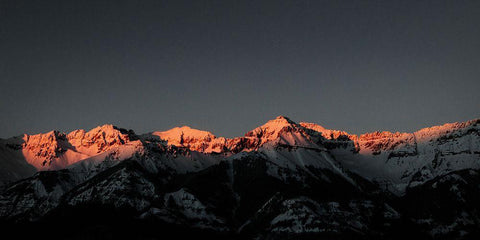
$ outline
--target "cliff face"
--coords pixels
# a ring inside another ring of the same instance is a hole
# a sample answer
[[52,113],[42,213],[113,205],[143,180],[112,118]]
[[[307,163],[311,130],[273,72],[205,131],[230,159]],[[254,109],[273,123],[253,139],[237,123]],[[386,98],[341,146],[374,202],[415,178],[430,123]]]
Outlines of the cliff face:
[[210,153],[214,152],[218,153],[224,151],[227,144],[227,139],[222,137],[218,138],[211,133],[210,132],[193,129],[187,126],[177,127],[166,131],[160,132],[153,132],[144,136],[147,137],[158,137],[159,140],[163,140],[166,144],[175,146],[180,147],[184,147],[194,151],[206,153]]
[[[171,146],[176,148],[173,152],[190,151],[205,155],[214,154],[222,154],[226,156],[243,152],[257,151],[261,149],[273,149],[277,146],[285,146],[318,149],[328,149],[329,153],[337,159],[342,166],[369,179],[392,185],[401,192],[412,182],[422,182],[449,171],[472,167],[477,167],[480,150],[479,119],[461,123],[453,123],[422,129],[413,133],[372,132],[357,136],[344,131],[327,129],[314,123],[296,123],[286,117],[280,116],[248,132],[243,137],[231,138],[218,137],[209,132],[190,128],[186,126],[174,128],[163,132],[159,131],[141,135],[110,125],[99,126],[89,131],[77,130],[67,134],[56,131],[52,131],[44,134],[26,135],[1,141],[3,156],[9,156],[3,163],[7,165],[19,165],[20,167],[10,167],[6,179],[18,179],[29,175],[34,171],[26,166],[30,165],[39,170],[53,170],[62,169],[78,162],[93,158],[100,161],[107,156],[117,155],[123,159],[142,152],[145,147],[154,145],[163,151]],[[22,169],[18,175],[15,169]]]
[[[403,234],[399,229],[415,227],[415,237],[425,234],[430,237],[468,236],[478,230],[477,189],[472,187],[480,184],[478,173],[480,166],[480,120],[449,124],[423,129],[413,133],[372,132],[358,136],[337,130],[330,130],[313,123],[296,123],[282,115],[236,138],[217,137],[211,133],[186,127],[140,135],[109,125],[100,126],[89,131],[77,130],[67,134],[54,131],[45,134],[25,135],[0,141],[0,173],[4,182],[20,180],[6,185],[0,195],[0,221],[32,222],[53,216],[61,223],[75,221],[80,216],[85,216],[87,223],[94,222],[88,209],[113,209],[137,220],[185,227],[188,231],[194,229],[249,239],[259,238],[282,239],[289,237],[333,237],[339,239],[382,239]],[[444,212],[434,206],[455,206]],[[431,198],[421,195],[427,191],[437,197]],[[424,207],[416,208],[418,202]],[[106,221],[115,220],[117,215]]]
[[104,125],[95,128],[87,132],[83,130],[77,130],[67,134],[56,131],[52,131],[44,134],[29,135],[25,134],[22,139],[21,150],[26,161],[38,170],[55,170],[64,168],[79,161],[127,144],[133,141],[132,136],[128,132],[120,130],[112,125]]

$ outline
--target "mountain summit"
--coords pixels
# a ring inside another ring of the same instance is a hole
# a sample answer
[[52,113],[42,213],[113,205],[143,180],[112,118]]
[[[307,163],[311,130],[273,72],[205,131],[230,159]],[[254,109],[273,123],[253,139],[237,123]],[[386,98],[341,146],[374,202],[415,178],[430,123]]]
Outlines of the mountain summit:
[[[356,136],[340,130],[328,129],[314,123],[295,122],[284,116],[279,116],[239,137],[231,138],[218,137],[211,133],[185,126],[138,135],[133,131],[105,124],[88,131],[78,130],[67,133],[52,131],[44,134],[26,135],[0,140],[0,175],[3,189],[0,195],[0,220],[7,224],[47,222],[63,226],[70,223],[62,229],[71,234],[75,224],[87,224],[90,229],[109,221],[114,228],[120,223],[138,224],[146,228],[144,234],[154,238],[157,231],[147,228],[145,223],[153,223],[168,232],[178,234],[192,232],[211,236],[238,237],[246,239],[267,238],[271,239],[332,237],[338,239],[393,239],[397,236],[425,238],[454,236],[458,239],[469,239],[479,230],[478,191],[471,187],[480,185],[480,119],[422,129],[413,133],[372,132]],[[100,212],[105,216],[104,222],[90,217]],[[398,230],[406,228],[415,229],[414,236]]]

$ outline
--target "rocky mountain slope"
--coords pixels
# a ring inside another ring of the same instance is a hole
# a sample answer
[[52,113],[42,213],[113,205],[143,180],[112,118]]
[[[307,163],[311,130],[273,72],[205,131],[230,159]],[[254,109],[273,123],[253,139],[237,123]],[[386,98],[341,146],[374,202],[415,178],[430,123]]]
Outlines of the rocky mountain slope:
[[[58,239],[76,239],[87,238],[92,234],[110,234],[141,239],[153,239],[162,237],[153,229],[162,228],[164,232],[185,236],[190,234],[214,238],[267,239],[323,239],[400,239],[408,237],[425,238],[469,239],[477,235],[480,228],[478,216],[478,193],[480,161],[480,119],[423,129],[413,133],[374,132],[356,136],[343,131],[326,129],[314,123],[296,123],[282,115],[237,138],[217,137],[211,133],[185,127],[139,135],[132,131],[106,125],[88,131],[78,130],[67,134],[54,131],[44,134],[20,136],[0,141],[1,180],[4,184],[0,199],[0,219],[7,232],[26,227],[38,230],[55,225]],[[442,210],[450,205],[455,207]]]

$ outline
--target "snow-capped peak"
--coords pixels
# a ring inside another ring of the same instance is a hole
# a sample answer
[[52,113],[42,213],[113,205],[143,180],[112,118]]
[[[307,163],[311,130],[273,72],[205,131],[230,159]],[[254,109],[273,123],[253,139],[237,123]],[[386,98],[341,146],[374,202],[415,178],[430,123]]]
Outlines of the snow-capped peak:
[[273,140],[277,138],[278,138],[281,133],[286,131],[297,130],[299,126],[299,125],[294,122],[288,118],[283,116],[279,116],[273,120],[269,120],[267,123],[250,131],[244,136],[248,137],[252,137],[263,138],[267,140]]
[[32,135],[24,134],[22,138],[13,138],[10,142],[15,143],[15,153],[16,158],[23,159],[38,170],[51,170],[60,169],[82,160],[99,154],[128,143],[135,139],[133,132],[118,128],[110,124],[106,124],[97,127],[87,132],[82,129],[73,131],[67,134],[59,131],[53,131]]
[[350,134],[345,131],[337,130],[327,129],[320,125],[314,123],[300,122],[301,126],[314,131],[320,133],[323,138],[330,140],[338,139],[339,137],[343,136],[353,141],[357,139],[357,135]]
[[67,136],[69,143],[73,146],[78,150],[91,155],[102,152],[115,145],[115,146],[122,145],[132,140],[128,131],[119,128],[110,124],[106,124],[92,129],[86,133],[84,130],[77,130],[70,133]]
[[213,134],[207,131],[204,131],[192,128],[188,126],[183,126],[181,127],[176,127],[169,130],[160,132],[161,131],[156,131],[151,133],[151,135],[157,136],[164,140],[168,141],[169,144],[176,145],[182,145],[185,140],[193,140],[191,139],[209,141],[214,138],[217,138]]
[[252,145],[257,148],[267,143],[274,145],[280,144],[283,145],[295,146],[310,147],[319,147],[311,141],[310,136],[306,133],[305,128],[286,117],[282,116],[278,116],[278,117],[269,121],[263,125],[252,130],[245,134],[245,137],[251,141],[253,140],[256,143]]
[[191,150],[196,151],[208,153],[215,152],[222,152],[224,149],[226,143],[226,139],[222,137],[218,138],[210,132],[196,129],[186,126],[176,127],[166,131],[158,131],[150,133],[151,136],[156,136],[165,141],[170,145],[173,145],[179,147],[185,147]]

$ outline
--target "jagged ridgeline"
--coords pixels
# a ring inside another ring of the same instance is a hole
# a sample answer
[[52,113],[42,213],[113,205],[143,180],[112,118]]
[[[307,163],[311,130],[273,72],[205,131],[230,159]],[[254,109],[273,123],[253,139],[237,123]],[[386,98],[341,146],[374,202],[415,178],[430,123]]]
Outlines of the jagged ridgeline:
[[0,225],[4,234],[15,233],[18,237],[48,237],[52,239],[111,239],[127,237],[133,239],[160,239],[171,233],[180,238],[193,237],[207,237],[215,239],[429,239],[474,239],[479,237],[480,223],[480,119],[423,129],[413,133],[374,132],[356,136],[343,131],[327,129],[314,123],[297,123],[281,115],[238,138],[217,137],[211,133],[183,126],[166,131],[139,135],[132,131],[109,125],[100,126],[89,131],[77,130],[67,134],[55,131],[43,134],[21,136],[0,140],[0,179],[2,187],[0,198]]

